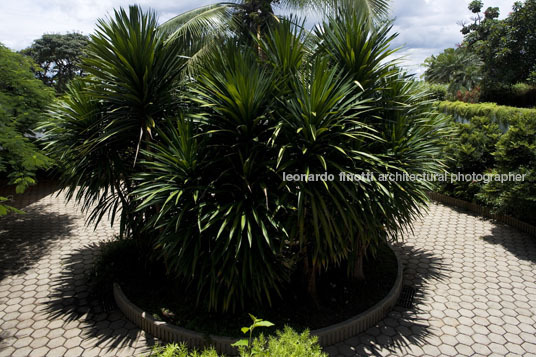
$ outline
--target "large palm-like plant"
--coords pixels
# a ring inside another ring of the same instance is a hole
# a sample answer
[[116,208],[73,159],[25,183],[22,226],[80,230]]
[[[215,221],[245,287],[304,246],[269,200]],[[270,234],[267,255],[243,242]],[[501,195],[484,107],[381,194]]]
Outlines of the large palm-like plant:
[[[388,25],[377,28],[364,14],[340,11],[329,17],[313,42],[291,20],[273,24],[256,44],[263,50],[260,58],[254,46],[245,45],[238,39],[230,39],[223,48],[203,61],[191,93],[195,115],[185,119],[190,131],[171,129],[170,139],[147,152],[147,169],[140,178],[139,198],[145,206],[163,207],[152,225],[162,233],[158,239],[160,251],[174,272],[197,283],[199,296],[209,296],[209,308],[226,309],[252,299],[260,303],[272,298],[292,272],[301,273],[311,296],[316,301],[316,277],[334,265],[345,264],[355,278],[363,278],[363,257],[380,243],[395,237],[420,210],[428,185],[422,182],[382,182],[377,175],[396,173],[434,173],[440,171],[437,148],[443,125],[418,85],[386,58],[392,54]],[[334,181],[284,181],[284,174],[320,174],[335,173]],[[360,181],[340,179],[339,172],[354,178],[366,172],[373,172],[377,177]],[[183,148],[189,148],[195,143],[195,160],[188,159]],[[196,171],[182,168],[187,162],[195,163]]]
[[151,140],[155,127],[159,126],[164,118],[177,111],[177,98],[175,90],[186,61],[181,57],[183,46],[166,46],[163,34],[158,28],[155,14],[151,12],[144,13],[139,7],[130,7],[128,11],[121,9],[110,19],[99,21],[96,33],[91,38],[83,65],[88,76],[71,85],[64,100],[52,109],[49,123],[43,127],[46,133],[45,139],[51,154],[63,163],[62,178],[69,198],[74,198],[83,204],[83,208],[91,211],[90,220],[98,223],[106,213],[110,213],[113,221],[116,215],[120,215],[121,234],[138,235],[143,223],[143,217],[135,213],[131,195],[135,185],[131,176],[137,170],[136,165],[139,150]]
[[233,43],[208,58],[201,68],[191,96],[204,113],[196,118],[188,117],[180,120],[178,130],[172,127],[159,135],[165,140],[146,151],[145,172],[139,176],[141,184],[136,194],[143,203],[140,208],[159,206],[161,210],[154,220],[154,226],[161,231],[157,240],[159,251],[173,272],[181,277],[193,277],[199,299],[205,297],[210,309],[225,310],[246,304],[247,297],[262,301],[270,298],[286,278],[288,270],[281,262],[282,257],[278,255],[286,237],[285,232],[278,217],[283,209],[280,188],[281,180],[273,169],[275,152],[268,144],[273,131],[273,119],[275,82],[273,75],[256,63],[255,53],[249,48],[241,48]]
[[[298,276],[316,302],[316,278],[325,270],[343,263],[355,278],[363,278],[363,257],[380,243],[395,237],[419,211],[425,199],[426,182],[380,180],[378,174],[439,172],[438,143],[443,128],[441,118],[434,114],[420,87],[391,61],[389,25],[380,25],[366,13],[354,11],[346,5],[332,12],[314,34],[307,34],[298,21],[282,19],[269,24],[260,37],[254,28],[249,44],[240,33],[227,36],[199,61],[190,76],[181,76],[185,55],[196,50],[194,35],[179,36],[182,42],[169,42],[167,31],[155,31],[154,17],[142,15],[137,8],[118,14],[93,37],[87,64],[91,77],[73,86],[48,128],[49,145],[65,162],[64,182],[70,195],[86,201],[87,209],[96,205],[93,216],[97,221],[107,212],[122,214],[121,221],[131,235],[149,236],[153,252],[164,260],[170,273],[196,289],[199,302],[218,312],[243,307],[250,302],[269,303],[292,278]],[[333,181],[285,181],[284,174],[319,174],[334,173]],[[358,175],[371,171],[376,177],[354,180]],[[187,83],[177,91],[181,77]]]
[[[389,35],[390,24],[376,25],[365,14],[342,9],[329,16],[317,32],[316,58],[324,58],[332,69],[339,74],[338,83],[349,83],[349,92],[343,97],[352,103],[346,115],[326,106],[329,102],[315,95],[329,93],[328,68],[324,69],[325,76],[309,82],[310,92],[307,97],[302,97],[304,91],[294,88],[292,97],[284,102],[283,108],[293,108],[285,118],[296,118],[303,128],[297,127],[293,138],[287,137],[290,147],[296,142],[294,168],[297,172],[312,172],[332,171],[355,175],[370,172],[370,177],[357,182],[305,183],[299,190],[295,228],[299,227],[299,240],[307,249],[305,261],[309,284],[314,287],[314,277],[318,269],[346,260],[351,275],[358,279],[363,279],[363,257],[380,243],[396,237],[418,212],[426,199],[425,191],[429,188],[427,182],[380,180],[391,174],[431,174],[440,171],[440,140],[445,129],[444,118],[433,113],[433,108],[417,84],[396,67],[396,61],[387,59],[395,52],[389,46],[395,35]],[[333,114],[334,122],[326,119]],[[322,83],[328,83],[328,87],[323,87]]]

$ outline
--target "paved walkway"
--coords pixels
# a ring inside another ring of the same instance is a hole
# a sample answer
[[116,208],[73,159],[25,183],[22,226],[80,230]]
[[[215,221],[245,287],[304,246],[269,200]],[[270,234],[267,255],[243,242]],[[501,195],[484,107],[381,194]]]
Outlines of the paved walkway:
[[[404,257],[405,268],[405,284],[415,288],[417,292],[414,306],[410,309],[397,308],[379,325],[356,337],[326,349],[332,356],[382,355],[419,356],[536,355],[536,240],[507,227],[434,203],[427,214],[414,225],[414,233],[406,235],[404,243],[396,246]],[[95,230],[85,227],[83,217],[74,205],[65,203],[63,196],[56,196],[53,185],[41,184],[20,198],[16,205],[28,214],[0,218],[0,356],[132,356],[147,352],[154,341],[127,321],[117,310],[105,311],[88,297],[85,278],[96,252],[96,243],[111,238],[113,231],[109,226],[101,225]]]
[[118,311],[104,311],[100,304],[90,300],[85,282],[97,249],[98,242],[111,238],[114,233],[109,224],[102,224],[95,230],[85,226],[85,219],[74,204],[65,202],[63,195],[57,196],[52,184],[42,184],[30,190],[18,199],[16,206],[22,208],[27,214],[0,218],[0,356],[133,356],[148,352],[147,345],[152,342]]

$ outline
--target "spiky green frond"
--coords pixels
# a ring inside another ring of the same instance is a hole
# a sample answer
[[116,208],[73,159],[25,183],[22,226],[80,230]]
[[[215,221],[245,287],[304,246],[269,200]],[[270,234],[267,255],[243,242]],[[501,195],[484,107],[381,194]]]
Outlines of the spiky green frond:
[[232,10],[238,4],[227,2],[213,4],[194,9],[178,15],[160,25],[160,29],[166,34],[167,42],[174,42],[181,38],[201,39],[214,34],[220,34],[227,31]]
[[387,17],[389,13],[389,8],[390,0],[285,0],[281,2],[283,6],[298,10],[313,10],[322,11],[328,13],[338,8],[344,8],[348,11],[352,11],[367,14],[367,16],[379,19]]
[[132,178],[140,148],[151,139],[152,133],[163,122],[164,118],[177,110],[176,84],[181,75],[185,60],[180,57],[181,47],[164,45],[165,39],[158,30],[156,16],[153,12],[143,12],[139,7],[133,6],[128,9],[118,9],[111,18],[99,20],[96,33],[92,35],[83,65],[89,76],[73,83],[64,99],[52,109],[50,122],[44,127],[48,150],[65,164],[62,168],[63,186],[67,188],[68,196],[83,204],[84,210],[90,210],[89,220],[98,223],[106,214],[110,214],[113,222],[116,216],[121,216],[121,233],[131,233],[139,230],[143,220],[133,215],[134,207],[129,196],[133,189]]

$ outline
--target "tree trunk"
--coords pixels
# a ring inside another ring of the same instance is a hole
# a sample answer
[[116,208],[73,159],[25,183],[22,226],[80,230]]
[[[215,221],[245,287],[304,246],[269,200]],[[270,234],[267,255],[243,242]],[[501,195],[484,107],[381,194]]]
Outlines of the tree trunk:
[[[259,58],[263,61],[266,60],[266,57],[259,43],[257,46],[257,49]],[[257,40],[260,42],[262,38],[261,26],[259,24],[257,27]]]
[[320,305],[318,292],[317,285],[317,266],[306,256],[304,260],[304,271],[307,293],[308,291],[309,296],[315,305],[315,306],[319,307]]
[[351,269],[351,278],[356,281],[361,281],[365,280],[364,267],[364,262],[365,254],[368,248],[368,244],[358,244],[358,247],[354,250],[353,255],[351,261],[352,264]]
[[361,281],[365,280],[364,267],[364,254],[358,254],[354,259],[353,269],[352,274],[352,279],[356,281]]

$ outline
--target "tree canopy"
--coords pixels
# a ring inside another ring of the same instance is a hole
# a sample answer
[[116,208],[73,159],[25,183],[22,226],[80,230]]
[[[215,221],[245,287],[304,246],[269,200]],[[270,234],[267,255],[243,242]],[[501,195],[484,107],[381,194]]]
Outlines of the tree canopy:
[[[27,57],[12,51],[0,43],[0,175],[10,183],[17,185],[17,192],[22,192],[26,187],[34,182],[35,171],[50,165],[50,160],[40,152],[32,140],[36,126],[43,117],[45,108],[54,98],[53,91],[45,86],[42,82],[34,77],[34,72],[39,70],[38,66]],[[0,197],[0,215],[7,213],[8,207],[2,204],[7,199]]]
[[431,83],[448,84],[449,93],[453,94],[460,90],[471,90],[477,86],[481,80],[481,71],[482,63],[477,55],[469,51],[463,47],[457,48],[447,48],[442,53],[437,56],[431,56],[424,61],[427,68],[424,74],[425,80]]
[[464,87],[471,90],[467,83],[482,86],[482,100],[495,101],[504,104],[516,105],[520,103],[526,103],[527,95],[531,96],[530,87],[519,95],[513,86],[517,84],[536,85],[536,30],[534,25],[536,21],[536,0],[528,0],[514,3],[512,10],[505,19],[499,19],[499,9],[495,7],[489,7],[483,11],[484,5],[483,1],[475,0],[469,4],[468,9],[475,15],[471,24],[463,24],[461,31],[465,38],[459,48],[446,49],[442,54],[428,58],[425,62],[427,68],[425,79],[432,82],[447,83],[454,89]]
[[80,66],[84,50],[88,42],[87,36],[77,33],[70,33],[66,34],[45,34],[40,38],[34,41],[31,46],[23,50],[22,53],[31,57],[40,67],[43,70],[36,72],[36,76],[43,81],[43,83],[54,88],[59,93],[63,93],[68,83],[76,76],[82,75],[83,71]]

